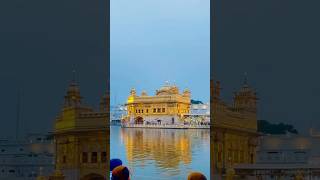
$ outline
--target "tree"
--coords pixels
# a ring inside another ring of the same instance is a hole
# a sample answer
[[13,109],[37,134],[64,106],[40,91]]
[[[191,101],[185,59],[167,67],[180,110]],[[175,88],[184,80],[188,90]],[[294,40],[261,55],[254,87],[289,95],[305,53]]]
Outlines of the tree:
[[258,120],[258,132],[260,132],[266,134],[285,134],[289,132],[290,133],[294,134],[298,134],[298,132],[294,127],[293,125],[281,123],[275,124],[269,122],[265,120]]

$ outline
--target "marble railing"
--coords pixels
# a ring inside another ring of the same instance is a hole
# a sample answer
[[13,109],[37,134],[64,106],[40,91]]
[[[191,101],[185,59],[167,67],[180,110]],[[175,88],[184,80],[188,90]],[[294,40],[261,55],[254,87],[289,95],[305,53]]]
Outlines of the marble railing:
[[122,124],[122,127],[133,128],[162,128],[167,129],[165,128],[171,129],[169,128],[176,129],[209,129],[210,127],[210,125],[179,125],[163,124],[147,124],[149,125],[143,124]]

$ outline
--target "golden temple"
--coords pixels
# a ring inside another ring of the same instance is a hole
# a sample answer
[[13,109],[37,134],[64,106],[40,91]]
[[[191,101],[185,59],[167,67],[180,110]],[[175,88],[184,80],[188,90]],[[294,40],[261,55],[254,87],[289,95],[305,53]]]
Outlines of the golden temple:
[[189,90],[185,89],[182,93],[179,92],[179,88],[177,86],[167,83],[162,87],[156,91],[155,96],[149,96],[144,90],[139,97],[134,88],[131,90],[126,104],[127,108],[127,116],[123,119],[123,123],[130,124],[141,124],[146,125],[150,124],[157,125],[172,125],[183,124],[184,122],[182,119],[183,116],[190,113],[190,98],[191,94]]
[[54,129],[54,137],[56,149],[55,164],[56,173],[48,178],[53,180],[58,179],[72,180],[77,179],[81,180],[98,179],[102,180],[108,178],[106,173],[109,168],[109,152],[107,152],[109,148],[109,125],[108,121],[109,113],[109,93],[106,93],[101,99],[99,111],[95,111],[91,108],[86,106],[82,103],[82,98],[80,94],[80,90],[78,84],[73,80],[68,88],[63,109],[59,116],[56,119]]
[[210,136],[211,142],[211,177],[217,174],[225,174],[227,169],[232,167],[237,164],[244,163],[254,163],[256,158],[257,136],[258,138],[257,127],[257,101],[256,92],[250,88],[246,80],[245,81],[242,88],[234,94],[233,104],[229,105],[220,99],[220,82],[215,82],[211,80],[211,86],[210,90],[211,98],[211,132]]

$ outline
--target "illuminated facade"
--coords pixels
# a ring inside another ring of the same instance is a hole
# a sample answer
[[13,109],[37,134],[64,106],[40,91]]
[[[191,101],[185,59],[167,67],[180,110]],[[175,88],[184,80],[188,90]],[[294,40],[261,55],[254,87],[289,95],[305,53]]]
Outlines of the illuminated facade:
[[163,125],[168,124],[182,124],[184,123],[182,119],[184,115],[190,113],[190,91],[187,89],[180,93],[179,94],[179,89],[176,85],[171,85],[167,83],[167,84],[158,90],[156,92],[155,96],[148,96],[144,90],[139,97],[134,89],[132,89],[128,98],[126,106],[127,106],[127,115],[124,119],[124,123],[135,124],[159,124]]
[[[107,161],[109,158],[109,154],[107,145],[109,141],[107,134],[108,134],[109,126],[108,120],[109,96],[108,94],[101,98],[100,107],[100,111],[95,111],[91,108],[83,105],[78,84],[73,80],[68,89],[67,94],[65,97],[65,103],[62,111],[55,121],[54,136],[56,148],[56,156],[55,163],[57,174],[62,173],[66,180],[72,180],[77,179],[81,180],[92,179],[106,179],[107,165]],[[50,179],[59,179],[53,177]]]
[[237,164],[248,163],[254,163],[256,158],[257,136],[258,138],[257,127],[257,111],[256,107],[257,99],[256,94],[249,86],[245,80],[242,88],[234,94],[233,105],[228,105],[220,99],[220,83],[211,81],[211,110],[212,114],[211,141],[211,157],[212,177],[217,174],[225,174],[227,169],[232,167]]

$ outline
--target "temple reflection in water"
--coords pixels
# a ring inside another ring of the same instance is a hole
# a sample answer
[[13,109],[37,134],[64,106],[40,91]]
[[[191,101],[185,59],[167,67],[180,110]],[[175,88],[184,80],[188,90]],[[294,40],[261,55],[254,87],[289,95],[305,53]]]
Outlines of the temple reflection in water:
[[[125,150],[123,155],[123,159],[125,156],[129,167],[139,169],[134,172],[137,178],[140,174],[141,176],[140,168],[145,170],[144,176],[162,176],[167,178],[172,177],[180,178],[186,176],[189,171],[198,170],[207,169],[207,174],[209,177],[210,164],[209,166],[210,136],[210,131],[207,129],[184,130],[180,129],[159,129],[137,128],[127,128],[111,127],[119,129],[120,141]],[[196,162],[205,162],[207,158],[208,163],[202,165]]]

